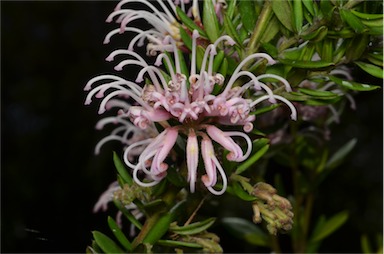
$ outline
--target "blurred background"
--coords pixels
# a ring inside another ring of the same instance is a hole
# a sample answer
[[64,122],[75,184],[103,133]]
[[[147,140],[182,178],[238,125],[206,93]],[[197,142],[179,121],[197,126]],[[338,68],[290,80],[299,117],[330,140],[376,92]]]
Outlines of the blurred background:
[[[120,35],[108,45],[102,45],[104,37],[116,25],[104,23],[106,18],[116,5],[116,1],[24,1],[1,1],[1,186],[1,252],[83,252],[92,239],[91,230],[108,231],[107,214],[114,216],[114,212],[93,214],[92,209],[99,196],[116,177],[112,159],[112,151],[121,151],[120,144],[107,144],[99,156],[94,155],[94,145],[107,133],[94,130],[98,117],[96,105],[83,106],[86,93],[82,89],[89,79],[100,74],[113,72],[113,65],[103,61],[112,49],[127,45]],[[382,90],[357,95],[357,111],[347,109],[339,125],[334,128],[332,134],[336,144],[343,144],[354,137],[358,137],[358,144],[346,163],[331,175],[321,190],[315,208],[327,215],[346,209],[350,211],[350,220],[322,244],[321,252],[361,252],[360,237],[364,232],[374,239],[378,233],[382,233],[383,219],[383,103]],[[222,237],[224,252],[242,251],[257,252],[250,246],[246,246],[224,233]],[[381,85],[381,80],[373,80],[361,73],[354,72],[358,80]]]

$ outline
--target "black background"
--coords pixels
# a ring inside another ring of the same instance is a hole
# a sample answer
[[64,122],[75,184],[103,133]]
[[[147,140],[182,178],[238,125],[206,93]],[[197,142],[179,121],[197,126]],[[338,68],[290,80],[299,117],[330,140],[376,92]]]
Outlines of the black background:
[[[46,1],[1,1],[1,163],[1,252],[84,252],[92,237],[91,231],[95,229],[108,232],[105,213],[93,214],[91,209],[99,196],[116,177],[112,161],[112,151],[121,149],[118,144],[108,144],[97,157],[92,153],[95,145],[104,134],[93,128],[99,117],[95,106],[82,106],[86,94],[82,88],[90,78],[103,73],[113,72],[113,65],[103,61],[111,50],[129,44],[103,45],[102,41],[107,32],[116,27],[105,23],[106,18],[115,6],[117,2],[87,1],[50,2]],[[383,113],[382,90],[357,95],[357,111],[347,110],[340,125],[336,125],[331,135],[336,144],[343,144],[355,136],[360,139],[357,147],[344,165],[330,176],[323,189],[319,190],[320,197],[315,204],[315,212],[329,215],[345,209],[350,210],[350,221],[325,242],[321,250],[325,252],[361,252],[359,240],[362,233],[368,233],[371,238],[382,231],[382,126]],[[222,232],[224,251],[256,251]],[[365,76],[360,73],[357,79],[367,81]],[[381,84],[379,80],[372,81]]]

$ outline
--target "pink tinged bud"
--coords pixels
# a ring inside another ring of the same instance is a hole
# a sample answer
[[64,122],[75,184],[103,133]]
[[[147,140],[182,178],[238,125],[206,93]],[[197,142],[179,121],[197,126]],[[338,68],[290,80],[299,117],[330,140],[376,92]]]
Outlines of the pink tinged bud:
[[164,172],[167,168],[168,167],[164,165],[164,161],[173,147],[176,142],[178,135],[178,130],[175,128],[167,128],[166,131],[167,131],[163,141],[164,142],[160,149],[157,153],[153,161],[153,166],[154,164],[159,171],[160,172]]
[[[202,153],[202,155],[205,167],[207,174],[202,176],[202,180],[205,185],[210,192],[215,195],[219,195],[223,194],[226,190],[227,186],[227,180],[226,175],[221,165],[215,156],[213,146],[211,141],[208,137],[204,137],[201,143]],[[216,184],[217,178],[216,168],[218,170],[222,178],[222,190],[218,191],[212,188]]]
[[217,180],[216,173],[216,166],[213,161],[212,158],[215,156],[213,146],[211,140],[208,138],[203,138],[202,142],[201,143],[202,155],[205,167],[206,172],[207,174],[201,177],[204,184],[206,187],[215,185]]
[[147,117],[153,122],[157,122],[166,121],[170,119],[171,117],[170,113],[166,111],[161,109],[157,109],[147,113]]
[[227,156],[227,159],[231,161],[242,161],[243,155],[243,153],[240,147],[236,144],[232,138],[227,135],[225,135],[227,134],[216,127],[212,125],[211,125],[206,128],[206,129],[209,136],[215,141],[221,145],[230,152]]
[[188,174],[188,180],[190,184],[190,189],[191,193],[194,193],[195,189],[195,185],[197,172],[198,160],[198,141],[195,132],[192,130],[190,130],[188,137],[186,151],[187,162]]

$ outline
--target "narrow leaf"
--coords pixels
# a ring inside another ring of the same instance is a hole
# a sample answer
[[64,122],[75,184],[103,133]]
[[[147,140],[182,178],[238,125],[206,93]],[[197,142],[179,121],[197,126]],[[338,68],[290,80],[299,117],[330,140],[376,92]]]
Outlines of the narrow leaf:
[[369,241],[369,240],[366,234],[365,234],[361,236],[361,246],[364,254],[365,253],[374,253],[371,248]]
[[194,21],[190,19],[184,11],[182,11],[180,7],[176,6],[176,11],[177,15],[180,19],[183,24],[189,28],[192,33],[194,31],[192,30],[197,30],[202,37],[208,38],[206,34]]
[[204,1],[203,6],[203,20],[204,30],[205,30],[208,37],[213,44],[216,41],[219,36],[219,26],[217,16],[215,11],[214,6],[212,1]]
[[158,240],[158,242],[157,242],[159,245],[173,247],[179,247],[196,248],[201,248],[204,247],[196,243],[185,242],[181,241],[169,240]]
[[245,201],[253,201],[257,199],[256,197],[251,195],[247,192],[244,189],[239,182],[235,181],[234,183],[233,181],[232,188],[233,194],[234,194],[240,198],[241,199]]
[[228,229],[231,234],[237,238],[245,240],[249,243],[254,245],[263,246],[268,246],[268,238],[266,234],[257,226],[251,222],[247,220],[241,218],[235,217],[227,217],[222,219],[222,222],[224,226]]
[[302,0],[303,4],[305,7],[313,17],[315,15],[314,6],[313,8],[314,2],[313,0]]
[[358,66],[366,72],[375,77],[383,79],[383,69],[371,64],[366,63],[362,62],[355,62]]
[[338,95],[330,91],[316,90],[309,89],[305,88],[298,88],[299,91],[305,94],[310,95],[314,97],[337,97]]
[[127,183],[128,185],[132,185],[133,181],[132,177],[131,176],[127,171],[124,165],[117,154],[115,153],[117,152],[113,152],[113,158],[114,164],[119,174],[126,184]]
[[292,18],[291,18],[293,14],[292,13],[292,7],[289,1],[271,1],[273,11],[283,26],[287,28],[289,31],[293,31]]
[[98,246],[106,253],[122,253],[124,252],[114,241],[104,234],[98,231],[93,231],[93,236]]
[[238,7],[239,9],[239,14],[240,12],[242,22],[245,28],[248,32],[252,32],[253,31],[257,20],[256,19],[256,15],[254,6],[254,2],[252,1],[244,0],[246,1],[239,1]]
[[182,40],[184,45],[190,50],[192,50],[192,39],[191,37],[185,30],[181,25],[179,29],[180,36]]
[[114,202],[118,209],[125,215],[128,220],[140,230],[141,230],[142,226],[142,225],[132,214],[132,213],[121,204],[120,201],[114,200]]
[[180,235],[191,235],[200,233],[207,229],[213,225],[216,219],[214,218],[209,218],[203,221],[197,222],[184,226],[171,226],[170,229],[173,232]]
[[351,10],[352,13],[356,16],[360,18],[368,20],[383,19],[383,14],[379,14],[363,13],[359,12],[355,10]]
[[337,151],[333,154],[326,164],[324,168],[329,169],[337,167],[352,150],[356,144],[357,143],[357,139],[355,138],[353,138],[345,144]]
[[237,45],[241,47],[242,46],[242,42],[239,37],[237,32],[230,18],[226,15],[224,15],[224,27],[226,32],[231,38],[235,40],[236,44]]
[[364,24],[360,21],[361,20],[349,11],[351,10],[344,9],[340,9],[340,15],[344,22],[346,22],[356,33],[360,33],[364,32],[365,28]]
[[144,243],[155,244],[168,230],[171,222],[173,218],[173,215],[170,213],[168,213],[159,218],[159,219],[153,226],[146,236],[144,237],[143,242]]
[[316,242],[322,240],[331,234],[339,228],[347,221],[348,217],[348,213],[347,211],[343,211],[333,216],[323,224],[321,228],[318,230],[317,234],[313,235],[311,239],[310,238],[310,242]]
[[288,65],[293,67],[311,69],[317,69],[322,68],[329,67],[334,65],[334,63],[320,60],[321,61],[304,61],[285,59],[279,59],[279,63],[280,62],[283,64]]
[[235,174],[240,174],[246,170],[249,169],[252,164],[253,164],[258,160],[267,152],[269,148],[268,139],[262,138],[255,141],[253,146],[253,150],[256,151],[253,155],[244,162],[241,164],[239,166],[236,170]]
[[339,78],[332,76],[328,76],[330,79],[339,85],[343,87],[347,88],[351,90],[360,91],[369,91],[374,90],[380,88],[379,86],[364,84],[356,82],[343,80]]
[[109,216],[108,217],[108,224],[111,230],[117,239],[124,248],[129,252],[133,251],[132,250],[132,245],[118,226],[116,222]]
[[322,26],[314,31],[313,32],[310,28],[303,32],[301,36],[304,40],[311,40],[312,42],[316,42],[320,41],[326,36],[328,32],[328,28],[326,26]]
[[303,20],[303,16],[302,1],[300,0],[293,0],[293,15],[292,17],[295,30],[298,33],[300,33],[302,29]]
[[269,31],[264,33],[263,34],[261,37],[260,42],[264,44],[265,43],[267,43],[273,39],[279,31],[279,23],[278,19],[274,16],[273,16],[268,23],[266,28],[265,31]]

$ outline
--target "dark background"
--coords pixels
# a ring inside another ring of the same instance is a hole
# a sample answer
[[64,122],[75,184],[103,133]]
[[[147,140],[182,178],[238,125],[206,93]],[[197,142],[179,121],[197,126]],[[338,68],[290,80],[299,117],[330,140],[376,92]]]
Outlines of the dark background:
[[[1,1],[1,199],[1,252],[84,252],[92,237],[91,230],[107,231],[106,213],[92,214],[92,208],[99,196],[116,177],[112,161],[112,151],[121,149],[118,144],[109,144],[102,149],[101,155],[95,156],[92,151],[98,140],[106,134],[95,130],[94,126],[98,119],[96,106],[82,106],[86,94],[82,88],[90,78],[103,73],[113,72],[113,65],[105,62],[105,58],[112,49],[126,45],[114,41],[109,45],[102,44],[105,34],[116,26],[103,22],[115,6],[117,2],[87,1],[50,2],[46,1]],[[350,211],[351,217],[347,224],[325,241],[321,250],[325,252],[361,252],[359,240],[362,233],[367,233],[372,238],[382,231],[382,198],[383,113],[382,90],[357,95],[357,111],[347,110],[340,125],[336,126],[332,133],[336,143],[342,144],[357,135],[359,142],[357,147],[344,165],[329,177],[314,208],[329,215],[345,209]],[[223,233],[223,250],[234,251],[230,246],[255,251]],[[365,80],[365,76],[359,74],[358,79]],[[379,80],[371,81],[381,84]]]

